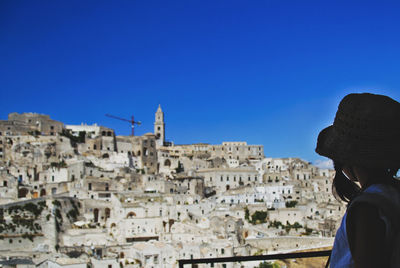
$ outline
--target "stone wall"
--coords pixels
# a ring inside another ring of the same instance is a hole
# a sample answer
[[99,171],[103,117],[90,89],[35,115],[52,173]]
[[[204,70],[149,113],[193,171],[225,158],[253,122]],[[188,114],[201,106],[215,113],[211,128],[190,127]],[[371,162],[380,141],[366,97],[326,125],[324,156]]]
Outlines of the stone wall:
[[246,243],[250,244],[252,247],[263,250],[263,254],[275,252],[283,252],[288,251],[310,249],[315,248],[328,247],[333,245],[334,238],[329,238],[307,237],[289,237],[275,237],[259,239],[246,239]]

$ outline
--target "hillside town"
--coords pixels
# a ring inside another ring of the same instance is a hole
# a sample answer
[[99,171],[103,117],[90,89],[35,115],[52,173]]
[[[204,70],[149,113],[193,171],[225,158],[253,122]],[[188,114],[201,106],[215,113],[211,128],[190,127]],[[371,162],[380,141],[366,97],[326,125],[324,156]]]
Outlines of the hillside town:
[[[113,129],[95,124],[71,125],[51,119],[49,115],[30,113],[10,113],[7,120],[0,120],[0,264],[4,267],[62,267],[69,268],[104,267],[109,268],[178,267],[178,260],[271,254],[328,247],[332,245],[335,232],[344,211],[345,206],[334,199],[331,188],[334,170],[319,167],[299,158],[270,158],[262,145],[249,145],[245,141],[216,144],[201,143],[181,145],[166,140],[166,128],[163,111],[160,105],[155,114],[154,131],[140,136],[118,136]],[[257,267],[258,263],[215,263],[211,267]],[[200,263],[197,267],[210,267]]]

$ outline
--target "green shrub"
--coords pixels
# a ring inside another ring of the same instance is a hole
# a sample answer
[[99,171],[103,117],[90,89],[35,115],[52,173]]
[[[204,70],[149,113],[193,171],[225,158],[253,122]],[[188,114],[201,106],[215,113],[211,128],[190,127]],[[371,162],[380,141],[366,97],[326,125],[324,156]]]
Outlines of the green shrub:
[[253,224],[257,224],[264,223],[266,222],[267,214],[269,214],[265,211],[256,211],[256,212],[252,214],[250,222]]
[[52,202],[54,206],[61,207],[62,207],[61,202],[57,200],[55,200]]
[[55,216],[60,219],[62,219],[62,217],[60,209],[57,208],[55,211]]
[[27,203],[23,206],[23,210],[26,210],[33,214],[36,218],[42,213],[43,209],[43,207],[41,206],[37,206],[36,204],[32,203]]
[[298,203],[298,201],[289,201],[285,203],[285,204],[287,208],[291,208],[295,207]]
[[58,168],[66,168],[67,166],[66,162],[63,160],[59,161],[61,162],[51,162],[51,167]]
[[260,263],[260,265],[255,268],[278,268],[282,267],[277,263],[274,263],[263,261],[265,262]]
[[57,232],[60,232],[61,229],[60,224],[57,219],[55,219],[56,229]]
[[46,201],[41,201],[37,203],[39,204],[38,205],[42,207],[46,207],[47,209]]
[[269,227],[280,228],[278,227],[283,227],[283,224],[279,221],[274,220],[273,222],[270,222]]
[[61,136],[65,136],[65,137],[69,138],[71,146],[73,147],[77,147],[77,144],[80,143],[85,143],[85,139],[86,133],[85,131],[80,131],[78,137],[71,134],[69,130],[63,129],[61,133],[60,132]]
[[19,210],[22,210],[21,206],[15,205],[8,208],[8,213],[10,214],[14,213],[18,213]]
[[73,219],[71,220],[76,221],[78,214],[77,210],[73,209],[71,209],[67,214],[68,218]]
[[21,238],[28,239],[32,242],[33,242],[34,235],[33,234],[25,233],[21,236],[23,237]]
[[246,205],[245,210],[245,219],[248,220],[249,220],[250,215],[248,207]]

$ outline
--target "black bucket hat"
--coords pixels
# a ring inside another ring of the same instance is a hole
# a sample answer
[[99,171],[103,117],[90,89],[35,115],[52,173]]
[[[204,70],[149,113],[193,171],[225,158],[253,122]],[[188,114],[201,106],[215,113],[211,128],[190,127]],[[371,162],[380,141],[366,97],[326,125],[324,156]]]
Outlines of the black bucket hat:
[[318,138],[316,152],[321,155],[344,164],[378,168],[400,168],[400,103],[386,96],[367,93],[361,94],[350,94],[344,97],[340,103],[333,124],[320,132]]

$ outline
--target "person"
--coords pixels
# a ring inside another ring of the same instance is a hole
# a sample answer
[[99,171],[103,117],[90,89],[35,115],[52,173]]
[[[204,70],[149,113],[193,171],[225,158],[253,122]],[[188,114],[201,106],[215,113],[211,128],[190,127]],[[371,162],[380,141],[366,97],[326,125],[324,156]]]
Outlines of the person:
[[395,177],[400,167],[400,103],[387,96],[365,93],[360,94],[350,94],[344,97],[338,107],[333,124],[320,132],[318,136],[316,152],[321,155],[332,159],[336,173],[332,185],[333,194],[339,199],[348,203],[346,211],[336,235],[330,258],[330,267],[361,267],[365,268],[374,267],[391,267],[399,254],[393,253],[393,248],[400,226],[400,181]]

